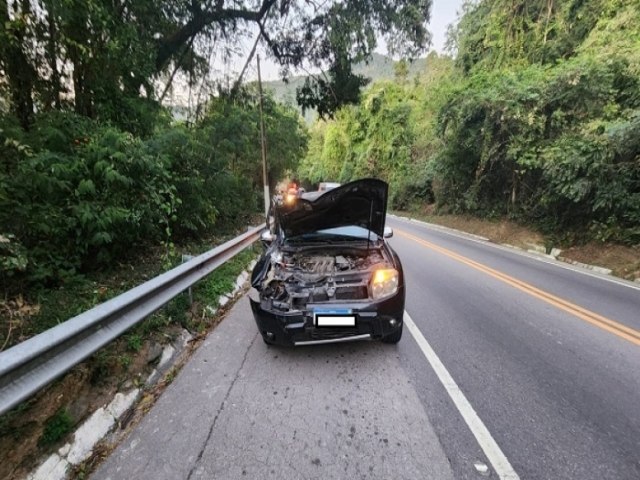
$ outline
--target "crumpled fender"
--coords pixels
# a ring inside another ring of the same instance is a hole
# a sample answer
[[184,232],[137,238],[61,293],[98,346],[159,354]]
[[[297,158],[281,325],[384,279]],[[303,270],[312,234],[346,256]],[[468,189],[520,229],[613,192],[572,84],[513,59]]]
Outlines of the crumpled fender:
[[252,272],[251,281],[251,286],[259,290],[262,282],[266,276],[271,266],[271,258],[272,254],[276,249],[275,240],[268,248],[261,258],[257,262]]

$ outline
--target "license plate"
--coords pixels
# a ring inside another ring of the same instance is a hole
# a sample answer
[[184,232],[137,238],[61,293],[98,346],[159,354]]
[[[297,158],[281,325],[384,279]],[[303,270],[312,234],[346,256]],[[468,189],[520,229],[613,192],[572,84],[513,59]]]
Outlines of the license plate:
[[314,325],[318,327],[356,327],[356,316],[352,314],[350,309],[316,309],[314,312]]

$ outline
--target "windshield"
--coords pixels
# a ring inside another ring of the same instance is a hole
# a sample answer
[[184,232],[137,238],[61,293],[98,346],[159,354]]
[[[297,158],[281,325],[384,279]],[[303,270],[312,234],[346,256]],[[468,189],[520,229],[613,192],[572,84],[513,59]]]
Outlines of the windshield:
[[365,240],[375,241],[380,238],[377,234],[363,227],[352,225],[319,230],[290,237],[284,240],[286,244],[312,243],[328,243],[348,241],[367,241]]

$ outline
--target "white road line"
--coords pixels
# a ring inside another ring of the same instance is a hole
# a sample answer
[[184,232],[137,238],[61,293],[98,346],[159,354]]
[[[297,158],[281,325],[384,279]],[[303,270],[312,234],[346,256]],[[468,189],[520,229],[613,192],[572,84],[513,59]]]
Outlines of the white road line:
[[431,229],[441,233],[493,248],[524,257],[550,265],[597,279],[636,290],[640,290],[640,286],[635,285],[631,282],[614,277],[596,273],[578,266],[567,263],[557,260],[553,260],[529,253],[523,250],[512,248],[486,240],[479,240],[475,235],[464,232],[458,232],[447,227],[443,227],[418,220],[411,220],[404,217],[400,217],[389,213],[388,216],[399,222],[404,222],[416,226],[421,226],[428,230]]
[[502,480],[519,480],[519,477],[502,451],[472,406],[449,373],[446,368],[409,315],[405,310],[404,315],[404,322],[449,395],[458,410],[475,437],[478,443],[489,460],[498,476]]

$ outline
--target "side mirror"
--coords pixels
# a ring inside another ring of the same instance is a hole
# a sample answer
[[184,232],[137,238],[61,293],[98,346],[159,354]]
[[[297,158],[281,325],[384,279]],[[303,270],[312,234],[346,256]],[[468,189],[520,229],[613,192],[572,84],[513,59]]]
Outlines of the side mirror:
[[261,235],[261,241],[263,245],[268,246],[274,240],[274,236],[269,230],[265,230]]
[[389,238],[393,237],[393,229],[389,227],[384,227],[384,229],[383,234],[384,238]]

